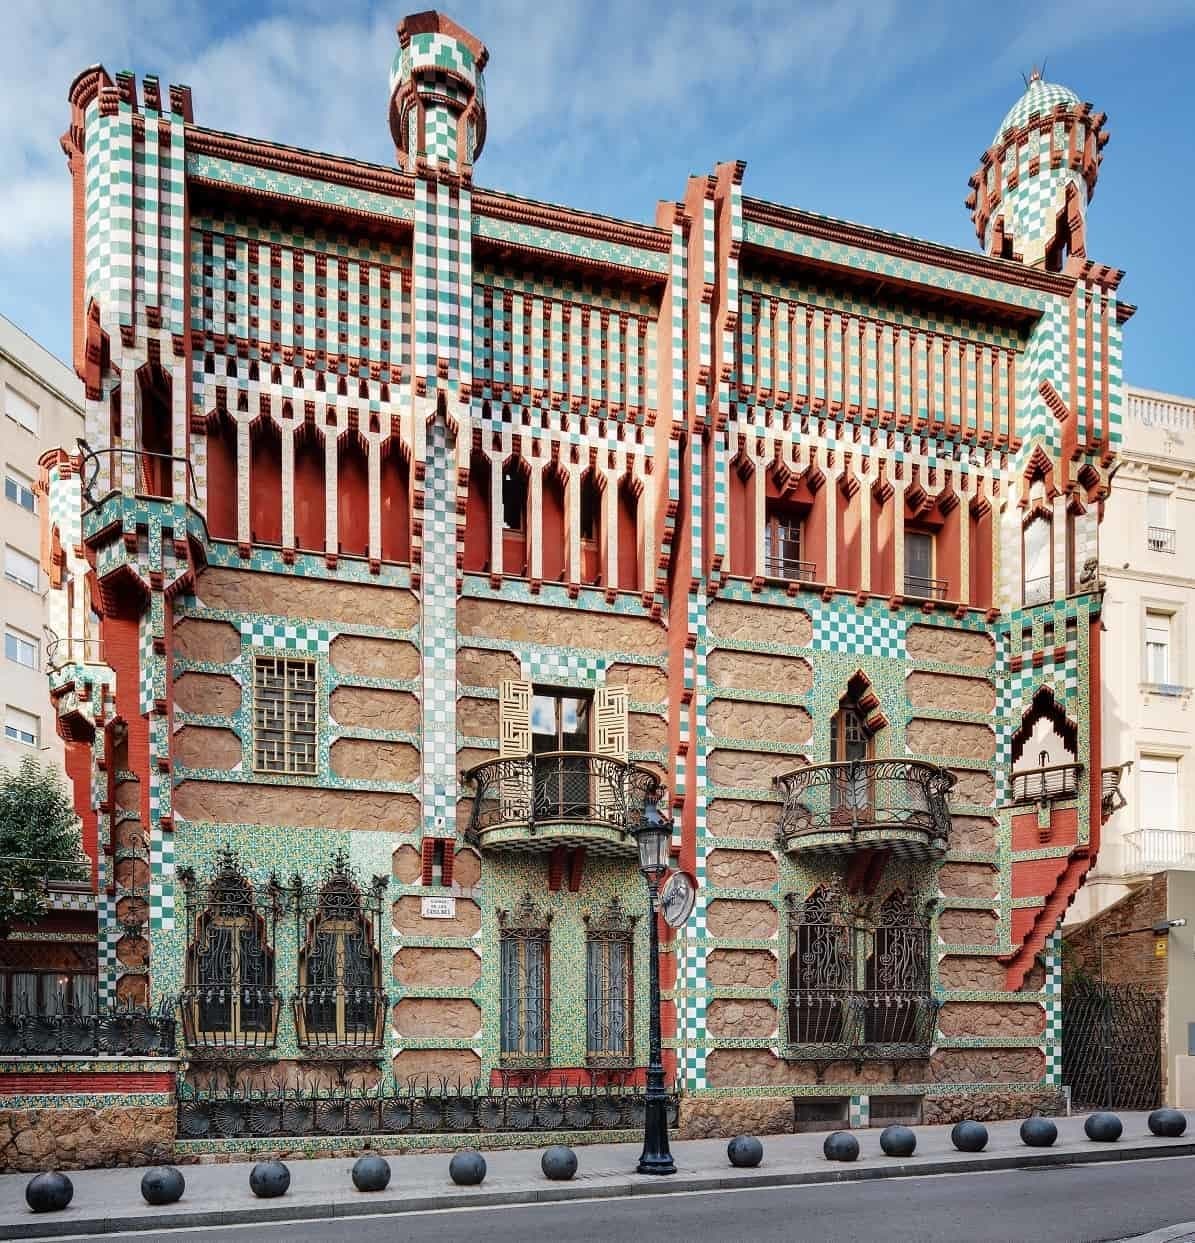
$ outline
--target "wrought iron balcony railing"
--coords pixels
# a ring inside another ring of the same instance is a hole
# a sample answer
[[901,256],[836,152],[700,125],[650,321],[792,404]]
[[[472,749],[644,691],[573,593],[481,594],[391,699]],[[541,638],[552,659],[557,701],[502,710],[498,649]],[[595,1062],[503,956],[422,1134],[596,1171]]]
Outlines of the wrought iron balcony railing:
[[298,1043],[307,1053],[330,1057],[361,1057],[382,1047],[389,1001],[385,991],[373,988],[336,986],[316,987],[301,988],[292,996],[292,1009]]
[[798,582],[814,582],[816,571],[815,564],[792,557],[769,552],[765,557],[765,575],[770,578]]
[[1046,802],[1064,798],[1075,797],[1078,791],[1082,765],[1074,762],[1014,771],[1011,780],[1011,802]]
[[946,850],[951,821],[946,798],[956,779],[947,769],[919,761],[882,759],[805,766],[775,779],[784,796],[778,824],[778,837],[788,851],[814,849],[841,852],[864,846],[889,844],[910,855],[938,855]]
[[904,577],[904,594],[911,598],[929,600],[942,600],[946,598],[948,584],[947,580],[910,574],[906,573]]
[[[188,457],[147,451],[142,449],[110,447],[94,450],[79,440],[82,459],[80,486],[85,511],[96,508],[111,492],[130,491],[138,496],[154,499],[174,499],[195,505],[199,494],[191,462]],[[180,490],[174,483],[175,467],[182,465],[185,480]]]
[[605,755],[581,752],[551,752],[534,755],[502,758],[478,765],[461,775],[474,789],[468,836],[482,845],[514,844],[504,830],[517,830],[518,844],[525,846],[528,838],[546,834],[545,845],[557,845],[576,826],[601,829],[603,843],[635,850],[630,832],[638,823],[646,803],[660,793],[660,781],[652,770]]
[[1147,546],[1150,551],[1173,554],[1175,550],[1175,537],[1176,533],[1174,529],[1154,526],[1149,526],[1147,530]]
[[96,1013],[86,1013],[66,1006],[53,1015],[33,1015],[14,1010],[0,1011],[0,1056],[58,1055],[62,1056],[116,1055],[146,1057],[169,1057],[175,1054],[176,1024],[172,1006],[164,1005],[157,1013],[138,1007],[119,1007]]
[[790,990],[787,995],[787,1031],[786,1054],[790,1057],[817,1059],[838,1057],[859,1058],[904,1057],[925,1057],[930,1054],[940,1002],[925,991],[823,989],[819,990]]
[[281,995],[277,988],[270,986],[236,986],[203,985],[184,988],[179,997],[179,1007],[182,1015],[184,1042],[192,1054],[220,1055],[235,1052],[272,1050],[276,1044]]
[[45,639],[45,653],[47,670],[51,673],[55,673],[71,665],[104,663],[104,643],[100,638],[61,637],[49,627],[43,627]]
[[1131,770],[1132,760],[1118,765],[1105,767],[1101,771],[1101,810],[1103,818],[1106,819],[1128,804],[1121,787],[1122,778]]
[[0,856],[0,883],[19,891],[37,890],[43,893],[92,893],[92,862],[88,858],[73,860],[40,859],[21,856]]

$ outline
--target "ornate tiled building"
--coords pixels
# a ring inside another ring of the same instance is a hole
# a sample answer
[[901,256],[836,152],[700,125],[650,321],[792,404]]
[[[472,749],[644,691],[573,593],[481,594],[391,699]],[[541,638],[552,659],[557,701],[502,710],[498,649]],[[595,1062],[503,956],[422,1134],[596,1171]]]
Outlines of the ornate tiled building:
[[[663,941],[664,1037],[682,1135],[887,1119],[1009,1115],[1056,1103],[1060,1086],[1056,926],[1095,858],[1108,801],[1100,742],[1097,532],[1122,418],[1120,273],[1087,257],[1086,216],[1105,140],[1102,114],[1035,76],[982,157],[969,200],[982,253],[967,253],[747,197],[741,162],[696,177],[645,226],[513,197],[473,183],[486,135],[485,46],[446,17],[424,12],[399,24],[389,111],[397,169],[204,129],[185,89],[89,68],[72,84],[66,148],[75,190],[75,363],[87,387],[87,450],[44,459],[58,628],[80,653],[50,684],[97,876],[99,995],[173,1020],[177,1061],[128,1102],[178,1155],[263,1145],[351,1147],[369,1130],[396,1146],[443,1142],[443,1132],[635,1132],[647,1046],[647,911],[631,830],[653,799],[672,816],[674,864],[698,883],[693,916]],[[149,1064],[90,1061],[73,1099],[34,1072],[12,1108],[111,1104]]]

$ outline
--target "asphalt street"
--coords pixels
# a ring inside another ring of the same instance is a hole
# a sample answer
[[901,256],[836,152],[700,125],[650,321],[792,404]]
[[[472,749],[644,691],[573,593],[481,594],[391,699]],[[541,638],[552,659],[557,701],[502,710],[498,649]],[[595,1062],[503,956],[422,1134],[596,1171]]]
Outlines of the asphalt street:
[[1053,1243],[1099,1243],[1127,1238],[1195,1219],[1195,1158],[1177,1158],[757,1190],[611,1199],[300,1222],[254,1223],[240,1226],[109,1235],[103,1238],[171,1243],[441,1243],[475,1239],[490,1243],[645,1243],[847,1243],[874,1239],[889,1243],[1016,1243],[1047,1238]]

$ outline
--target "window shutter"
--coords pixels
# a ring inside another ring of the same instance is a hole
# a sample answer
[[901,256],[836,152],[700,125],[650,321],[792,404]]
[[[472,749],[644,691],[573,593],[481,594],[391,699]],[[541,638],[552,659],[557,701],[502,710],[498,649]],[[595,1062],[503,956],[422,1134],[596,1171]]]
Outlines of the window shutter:
[[530,755],[532,749],[531,732],[531,707],[532,687],[530,681],[507,679],[500,684],[500,756],[505,757],[522,757]]
[[629,747],[628,708],[629,702],[628,691],[625,686],[598,687],[595,694],[594,717],[594,744],[597,752],[626,762]]

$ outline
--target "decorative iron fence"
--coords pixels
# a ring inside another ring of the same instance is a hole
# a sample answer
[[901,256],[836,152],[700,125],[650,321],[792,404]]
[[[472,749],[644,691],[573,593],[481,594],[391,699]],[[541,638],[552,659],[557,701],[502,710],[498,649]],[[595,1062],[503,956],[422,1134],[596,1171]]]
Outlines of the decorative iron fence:
[[1150,1110],[1158,1104],[1161,1082],[1160,1001],[1131,985],[1112,985],[1086,980],[1063,991],[1062,1058],[1062,1082],[1070,1087],[1072,1105],[1078,1108]]
[[[286,1137],[541,1131],[642,1130],[646,1100],[642,1089],[619,1085],[582,1088],[539,1082],[495,1087],[481,1083],[426,1078],[410,1080],[404,1088],[304,1092],[300,1090],[206,1092],[196,1090],[180,1080],[177,1096],[177,1135],[184,1140]],[[670,1111],[675,1125],[678,1098],[671,1096]]]
[[1012,774],[1012,783],[1011,797],[1013,802],[1045,802],[1077,795],[1082,765],[1073,762],[1055,765],[1016,771]]
[[173,1005],[165,1002],[156,1014],[142,1007],[121,1007],[90,1014],[67,1008],[52,1015],[32,1015],[14,1011],[0,1011],[0,1056],[59,1055],[71,1056],[116,1055],[147,1057],[171,1057],[175,1055],[176,1025]]
[[637,825],[646,803],[653,800],[661,790],[658,777],[651,770],[604,755],[580,752],[552,752],[535,755],[501,758],[478,765],[461,775],[475,787],[468,834],[475,842],[480,831],[511,823],[524,826],[533,834],[541,824],[566,822],[592,824],[613,828],[625,835]]
[[949,771],[924,762],[884,759],[806,766],[776,778],[776,785],[783,791],[784,799],[777,830],[782,839],[840,829],[852,831],[875,828],[920,829],[933,838],[947,839],[951,825],[946,796],[956,780]]

